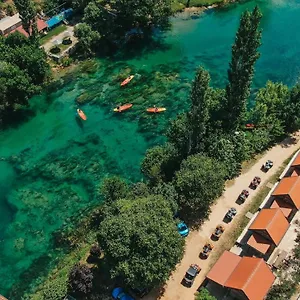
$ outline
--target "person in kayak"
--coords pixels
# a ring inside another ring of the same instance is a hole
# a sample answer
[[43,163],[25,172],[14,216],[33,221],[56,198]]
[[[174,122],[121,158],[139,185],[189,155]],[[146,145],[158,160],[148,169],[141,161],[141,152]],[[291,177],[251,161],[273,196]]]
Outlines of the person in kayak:
[[156,105],[154,105],[155,113],[159,112],[158,111],[158,107],[157,109]]
[[118,112],[121,112],[121,108],[119,104],[117,107]]

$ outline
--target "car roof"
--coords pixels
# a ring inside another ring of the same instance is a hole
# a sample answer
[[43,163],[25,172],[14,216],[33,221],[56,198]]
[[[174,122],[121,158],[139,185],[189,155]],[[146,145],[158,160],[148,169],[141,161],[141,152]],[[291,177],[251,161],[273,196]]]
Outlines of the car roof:
[[191,267],[190,266],[187,272],[188,274],[193,275],[193,276],[197,274],[197,270],[195,268]]

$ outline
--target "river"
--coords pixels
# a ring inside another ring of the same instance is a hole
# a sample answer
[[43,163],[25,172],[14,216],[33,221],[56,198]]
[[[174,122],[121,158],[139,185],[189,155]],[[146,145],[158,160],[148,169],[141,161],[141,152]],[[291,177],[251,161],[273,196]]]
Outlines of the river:
[[[210,71],[213,86],[224,88],[231,49],[240,15],[246,9],[258,4],[264,15],[262,23],[263,35],[260,58],[257,64],[253,87],[253,92],[265,85],[267,80],[280,81],[291,86],[297,81],[300,71],[300,0],[265,0],[263,1],[251,1],[219,10],[209,10],[200,16],[191,18],[182,15],[172,20],[172,30],[163,34],[157,34],[156,41],[145,49],[107,59],[89,63],[91,68],[84,68],[62,80],[55,91],[34,97],[31,102],[34,114],[21,124],[0,132],[0,184],[1,188],[0,203],[0,293],[7,296],[12,288],[17,288],[19,283],[36,278],[54,263],[56,254],[53,243],[52,234],[64,226],[69,226],[72,222],[71,218],[96,205],[101,201],[99,194],[99,185],[104,177],[114,174],[119,175],[133,182],[141,179],[140,162],[147,148],[164,140],[163,133],[170,119],[187,108],[190,85],[197,66],[202,65]],[[89,119],[85,122],[79,122],[75,117],[75,99],[86,103],[81,106]],[[112,113],[112,109],[116,104],[130,102],[134,104],[131,110],[121,114]],[[145,114],[145,108],[155,105],[167,107],[166,113],[154,115]],[[119,82],[129,74],[136,74],[134,79],[126,88],[120,88]]]

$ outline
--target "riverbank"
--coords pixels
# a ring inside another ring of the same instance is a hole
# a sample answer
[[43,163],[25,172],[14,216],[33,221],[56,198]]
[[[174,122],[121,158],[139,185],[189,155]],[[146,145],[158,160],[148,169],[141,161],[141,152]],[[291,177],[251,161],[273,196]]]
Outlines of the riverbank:
[[[13,157],[3,167],[5,194],[1,202],[0,220],[2,239],[0,271],[3,281],[0,285],[0,293],[9,296],[9,288],[26,275],[40,282],[38,277],[45,278],[49,272],[57,267],[56,262],[65,257],[57,257],[52,242],[53,233],[62,225],[71,224],[73,214],[82,219],[81,212],[87,208],[91,210],[100,201],[93,196],[93,184],[98,185],[103,177],[116,173],[132,181],[141,179],[139,171],[140,159],[151,145],[162,142],[162,135],[170,119],[186,109],[188,104],[187,99],[195,68],[201,64],[211,71],[212,86],[224,87],[226,83],[225,73],[228,67],[229,55],[239,17],[242,11],[252,8],[257,2],[253,1],[242,5],[234,5],[233,9],[221,10],[206,14],[199,18],[185,20],[178,18],[173,20],[172,30],[158,37],[156,43],[139,53],[134,52],[105,61],[97,60],[93,72],[71,72],[50,90],[34,98],[31,102],[36,108],[30,119],[17,127],[0,133],[1,149],[1,157]],[[264,86],[267,79],[278,80],[292,86],[298,76],[299,56],[297,50],[300,44],[300,38],[293,32],[286,32],[287,25],[297,31],[299,8],[288,5],[278,8],[268,3],[260,3],[271,18],[267,18],[264,24],[263,44],[255,78],[254,89]],[[78,125],[75,116],[77,98],[85,103],[82,107],[88,117],[88,121]],[[134,104],[133,108],[124,114],[113,114],[112,109],[120,101],[128,101]],[[146,108],[155,104],[169,108],[164,114],[150,116],[145,113]],[[124,89],[120,89],[121,78],[126,78],[128,73],[138,74],[133,82]],[[40,263],[47,259],[52,261],[52,268],[45,267]],[[13,209],[5,208],[8,202]],[[275,61],[277,72],[273,73]],[[282,36],[281,40],[275,39],[278,35]],[[60,270],[52,276],[55,278]],[[282,55],[283,48],[286,54]]]

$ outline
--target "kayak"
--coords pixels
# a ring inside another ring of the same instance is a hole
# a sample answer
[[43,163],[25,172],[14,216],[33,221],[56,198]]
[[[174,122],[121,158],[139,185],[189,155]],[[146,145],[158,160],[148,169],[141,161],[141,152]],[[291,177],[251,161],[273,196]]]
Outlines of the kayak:
[[120,85],[123,86],[127,85],[134,77],[134,75],[131,75],[123,81]]
[[126,103],[128,104],[125,104],[121,106],[117,107],[119,108],[114,108],[114,110],[112,111],[117,112],[121,112],[127,110],[133,106],[134,105],[130,103]]
[[87,120],[87,118],[83,111],[79,109],[77,109],[77,113],[79,117],[83,120]]
[[149,108],[148,107],[147,112],[152,113],[158,113],[166,111],[166,108]]

